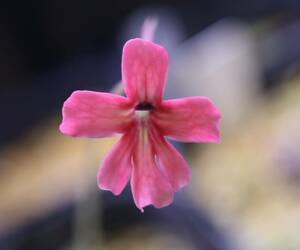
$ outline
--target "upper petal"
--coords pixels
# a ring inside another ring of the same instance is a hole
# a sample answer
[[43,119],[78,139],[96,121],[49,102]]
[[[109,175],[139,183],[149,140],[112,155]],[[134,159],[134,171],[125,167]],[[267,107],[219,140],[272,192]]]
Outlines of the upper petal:
[[190,179],[190,173],[188,165],[184,159],[178,151],[168,142],[165,139],[162,135],[160,135],[156,129],[151,129],[151,139],[154,146],[155,152],[160,168],[163,173],[167,178],[172,186],[175,192],[178,191],[183,187],[189,183]]
[[131,162],[132,150],[134,146],[135,142],[134,129],[130,129],[132,130],[123,135],[119,142],[116,144],[108,155],[104,160],[102,165],[99,169],[97,179],[99,188],[105,190],[109,190],[116,195],[118,195],[122,192],[126,185],[129,179],[131,170]]
[[133,164],[131,180],[131,186],[134,200],[137,207],[143,211],[143,207],[153,204],[155,207],[160,208],[169,205],[173,200],[174,191],[171,185],[166,177],[162,173],[159,169],[155,161],[154,153],[153,148],[148,137],[148,133],[146,131],[145,133],[140,131],[137,145],[135,150],[133,153]]
[[141,102],[148,102],[153,104],[160,103],[163,94],[167,72],[168,66],[168,55],[166,50],[162,47],[152,42],[137,38],[127,41],[123,48],[122,65],[122,77],[125,92],[129,99],[136,103]]
[[115,133],[123,133],[128,129],[133,121],[133,112],[128,100],[124,97],[107,93],[87,91],[75,91],[65,102],[63,106],[63,120],[60,126],[60,131],[65,134],[73,136],[84,137],[103,137],[111,135]]
[[168,136],[176,140],[188,142],[209,142],[218,143],[220,139],[219,122],[221,117],[220,113],[213,103],[207,97],[190,97],[178,99],[168,100],[161,103],[160,107],[153,112],[152,119],[159,129],[159,130],[164,136]]

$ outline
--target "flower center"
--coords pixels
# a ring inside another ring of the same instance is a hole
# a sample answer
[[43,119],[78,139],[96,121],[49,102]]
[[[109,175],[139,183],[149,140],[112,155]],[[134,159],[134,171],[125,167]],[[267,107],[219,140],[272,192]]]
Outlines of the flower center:
[[135,108],[136,111],[149,111],[153,109],[154,108],[151,103],[143,102],[141,103],[139,103]]
[[135,109],[135,113],[138,124],[141,129],[142,127],[142,130],[146,129],[148,126],[149,121],[149,117],[151,112],[154,108],[151,103],[146,102],[142,102],[137,105],[136,105]]

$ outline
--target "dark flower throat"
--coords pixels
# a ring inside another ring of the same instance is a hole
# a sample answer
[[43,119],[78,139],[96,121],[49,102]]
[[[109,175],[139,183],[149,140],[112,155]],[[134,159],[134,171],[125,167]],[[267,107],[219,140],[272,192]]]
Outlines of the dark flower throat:
[[140,111],[148,111],[153,109],[154,107],[153,108],[152,104],[144,102],[143,103],[139,103],[135,108],[135,110]]

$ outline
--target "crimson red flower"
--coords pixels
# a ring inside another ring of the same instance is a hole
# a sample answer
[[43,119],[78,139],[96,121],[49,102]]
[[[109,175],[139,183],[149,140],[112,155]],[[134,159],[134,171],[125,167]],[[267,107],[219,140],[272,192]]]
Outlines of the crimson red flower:
[[206,97],[192,97],[169,100],[162,100],[168,67],[168,54],[164,48],[152,42],[137,38],[128,41],[123,48],[122,67],[122,80],[126,97],[109,93],[86,91],[75,91],[65,102],[63,108],[63,120],[60,126],[60,131],[67,135],[78,137],[106,137],[118,133],[123,135],[110,153],[104,160],[98,172],[98,186],[104,190],[109,190],[116,195],[120,194],[130,179],[130,182],[135,205],[143,211],[143,207],[150,205],[160,208],[169,205],[173,200],[173,195],[190,181],[189,167],[183,158],[171,144],[167,141],[165,137],[184,142],[205,142],[218,143],[220,139],[219,129],[220,113],[211,101]]

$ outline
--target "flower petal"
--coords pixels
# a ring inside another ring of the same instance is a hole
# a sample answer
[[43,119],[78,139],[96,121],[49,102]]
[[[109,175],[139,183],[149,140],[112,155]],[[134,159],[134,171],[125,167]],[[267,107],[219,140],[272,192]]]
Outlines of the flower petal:
[[133,164],[131,180],[131,186],[134,200],[137,207],[143,211],[143,207],[153,204],[156,208],[160,208],[169,205],[171,202],[172,204],[174,192],[169,182],[161,172],[157,166],[155,160],[153,150],[148,137],[147,132],[140,132],[138,136],[139,136],[139,140],[136,149],[133,154]]
[[115,133],[121,133],[127,130],[133,121],[133,111],[131,111],[129,102],[125,97],[107,93],[87,91],[75,91],[65,102],[63,108],[63,120],[60,126],[60,131],[65,134],[72,136],[85,137],[102,137],[109,136]]
[[175,99],[162,102],[160,106],[152,115],[152,119],[163,135],[170,137],[176,140],[188,142],[208,142],[219,143],[220,139],[219,122],[221,117],[220,113],[213,103],[207,97],[189,97],[187,98]]
[[122,62],[122,77],[125,92],[129,99],[135,103],[147,102],[153,104],[160,103],[163,94],[167,72],[168,64],[168,55],[166,50],[162,47],[152,42],[137,38],[130,40],[124,44]]
[[135,143],[134,140],[135,137],[134,134],[135,131],[132,129],[131,131],[123,135],[119,142],[115,146],[104,160],[102,165],[99,169],[97,179],[99,188],[105,190],[110,190],[113,194],[118,195],[122,192],[128,182],[130,176],[131,168],[131,162],[132,150]]
[[152,129],[151,132],[153,144],[155,149],[155,153],[158,159],[159,164],[160,168],[163,173],[167,178],[172,186],[175,192],[179,191],[183,187],[189,183],[190,179],[190,173],[188,165],[184,159],[181,155],[170,143],[166,141],[164,137],[160,135],[156,129]]

